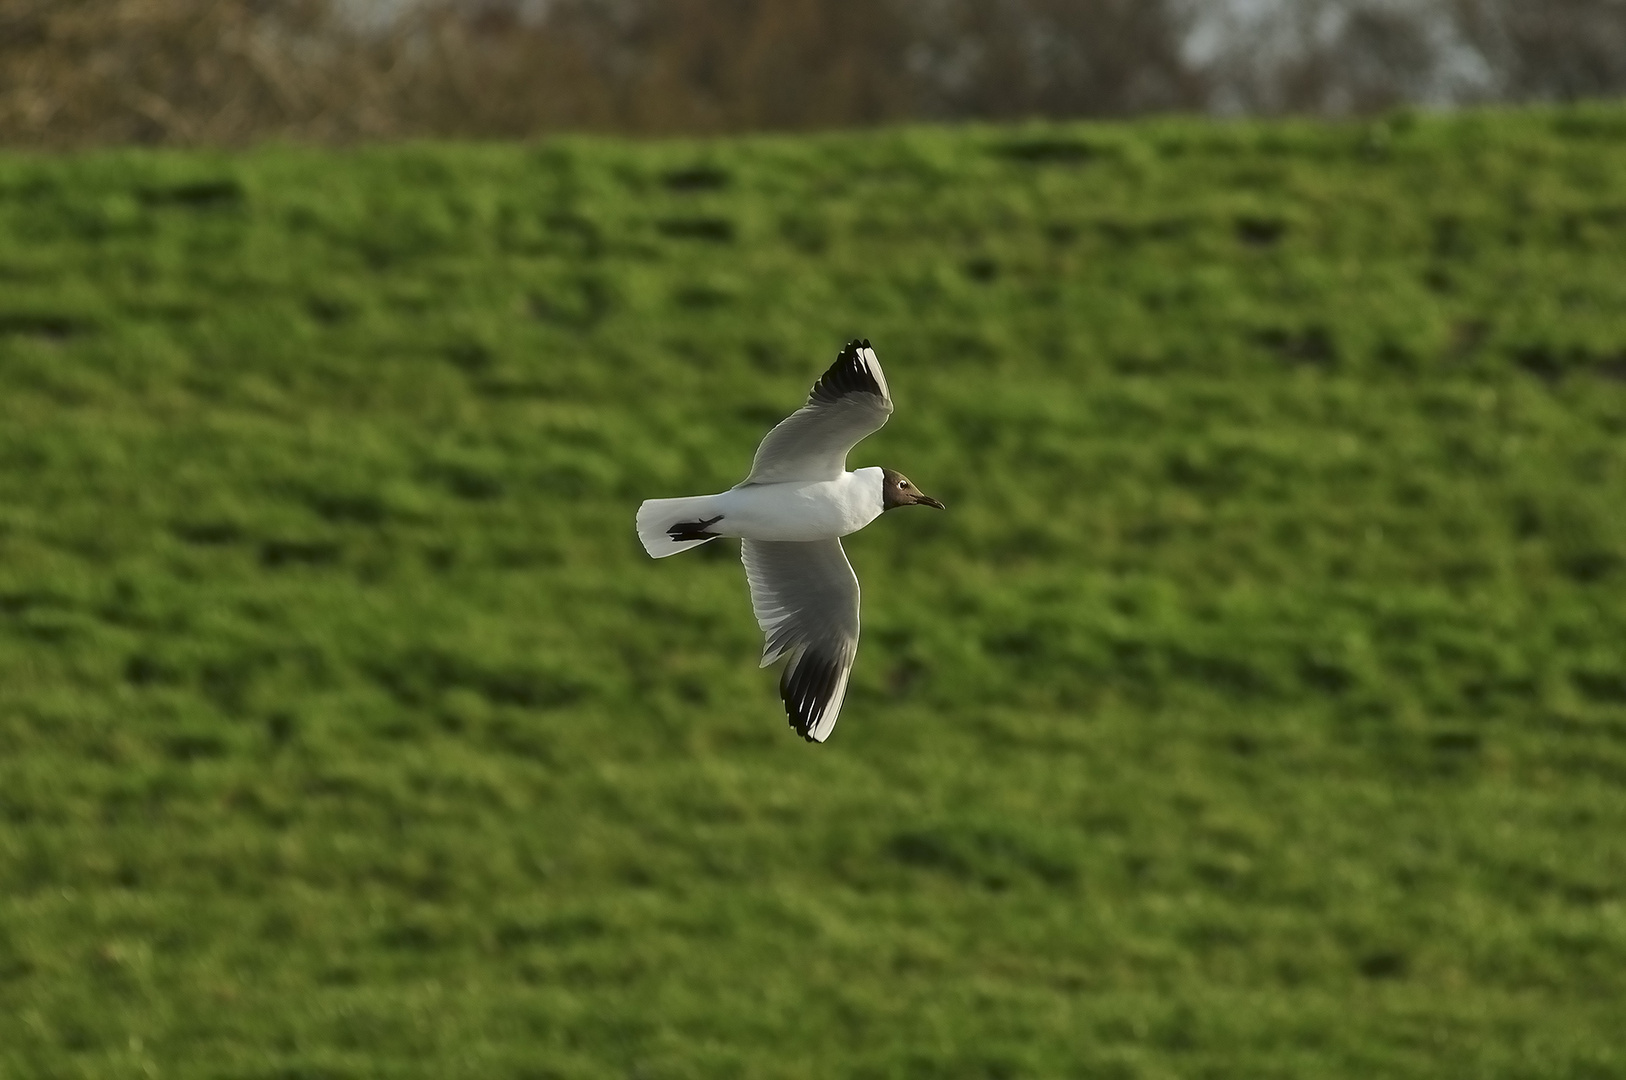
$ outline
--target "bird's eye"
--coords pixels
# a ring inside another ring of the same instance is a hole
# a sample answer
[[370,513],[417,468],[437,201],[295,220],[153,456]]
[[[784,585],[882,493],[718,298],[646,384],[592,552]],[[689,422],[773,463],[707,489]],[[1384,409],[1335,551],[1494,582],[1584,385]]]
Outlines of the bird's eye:
[[909,488],[909,483],[905,480],[901,480],[898,482],[898,486],[900,489]]

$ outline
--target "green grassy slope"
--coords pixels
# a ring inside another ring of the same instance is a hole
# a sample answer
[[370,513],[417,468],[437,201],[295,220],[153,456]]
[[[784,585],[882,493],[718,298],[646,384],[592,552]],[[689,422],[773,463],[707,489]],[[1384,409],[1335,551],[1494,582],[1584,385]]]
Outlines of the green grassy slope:
[[[1192,123],[903,132],[700,144],[561,141],[535,146],[0,157],[0,1075],[7,1077],[1626,1077],[1619,1027],[1626,983],[1626,111],[1597,108],[1338,126]],[[852,460],[901,468],[950,510],[892,514],[847,544],[864,585],[864,639],[843,718],[828,746],[808,747],[785,726],[731,541],[652,563],[631,531],[640,498],[720,490],[743,477],[757,440],[855,334],[877,343],[899,412]]]

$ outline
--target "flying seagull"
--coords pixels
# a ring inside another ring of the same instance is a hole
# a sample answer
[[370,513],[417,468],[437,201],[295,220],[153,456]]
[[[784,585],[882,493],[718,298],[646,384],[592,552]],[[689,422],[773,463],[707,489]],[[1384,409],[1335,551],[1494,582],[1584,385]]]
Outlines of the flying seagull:
[[875,466],[847,472],[846,456],[858,442],[884,425],[894,409],[886,380],[869,340],[852,340],[813,387],[805,405],[773,428],[758,447],[750,474],[742,483],[721,494],[644,501],[635,519],[639,536],[650,556],[661,559],[722,536],[738,537],[755,615],[765,638],[761,667],[788,655],[779,688],[792,727],[809,742],[825,742],[837,721],[855,656],[859,632],[859,585],[838,538],[863,528],[886,511],[905,505],[945,506],[917,490],[900,472]]

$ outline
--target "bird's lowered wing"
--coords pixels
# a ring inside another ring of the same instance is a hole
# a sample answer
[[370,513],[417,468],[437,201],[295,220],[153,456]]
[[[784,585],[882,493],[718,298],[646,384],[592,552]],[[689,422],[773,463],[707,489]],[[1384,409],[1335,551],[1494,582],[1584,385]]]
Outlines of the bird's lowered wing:
[[764,668],[786,654],[791,657],[781,677],[780,690],[791,725],[805,740],[823,743],[834,727],[845,695],[859,635],[859,585],[838,538],[806,542],[742,540],[741,549],[756,618],[766,638],[762,658]]
[[884,425],[894,409],[884,375],[868,339],[851,341],[813,387],[806,404],[771,430],[757,449],[751,473],[742,484],[761,484],[803,480],[834,480],[845,471],[846,457],[855,444]]

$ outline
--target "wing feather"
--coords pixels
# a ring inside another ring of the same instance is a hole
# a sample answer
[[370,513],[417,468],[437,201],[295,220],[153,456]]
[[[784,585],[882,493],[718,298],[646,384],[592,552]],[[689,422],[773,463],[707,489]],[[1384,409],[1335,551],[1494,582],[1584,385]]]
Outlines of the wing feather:
[[884,374],[868,339],[851,341],[813,387],[806,404],[771,430],[758,447],[751,472],[742,484],[761,484],[800,480],[831,480],[846,471],[846,457],[855,444],[884,425],[894,408]]
[[838,538],[808,542],[742,540],[741,550],[756,617],[765,638],[762,660],[764,668],[787,654],[790,658],[781,677],[780,690],[791,726],[808,741],[824,742],[835,725],[845,694],[859,636],[859,584]]

